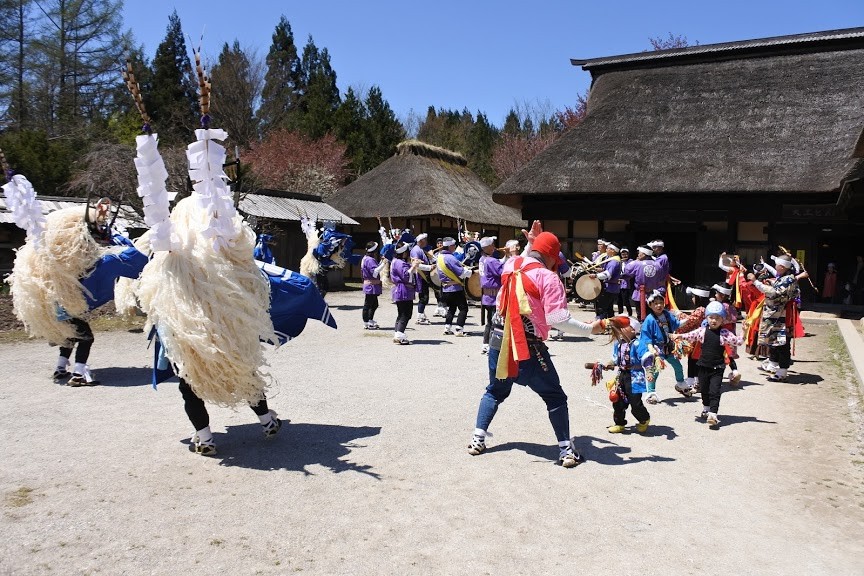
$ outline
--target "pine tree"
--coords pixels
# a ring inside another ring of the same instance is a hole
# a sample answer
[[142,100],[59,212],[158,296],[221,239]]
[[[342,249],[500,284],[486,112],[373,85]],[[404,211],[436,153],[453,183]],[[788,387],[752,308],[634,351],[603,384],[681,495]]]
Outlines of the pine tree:
[[363,171],[368,171],[389,158],[395,153],[396,145],[405,138],[405,131],[393,112],[388,103],[384,98],[379,87],[373,86],[368,92],[365,105],[368,115],[366,123],[366,130],[368,136],[367,165]]
[[254,112],[254,106],[260,95],[262,82],[261,75],[261,67],[254,63],[236,40],[231,48],[225,43],[219,56],[218,61],[211,71],[212,89],[212,101],[211,112],[218,126],[226,130],[229,135],[228,147],[238,145],[245,149],[257,138],[258,122]]
[[3,124],[17,130],[27,129],[29,122],[29,95],[27,77],[27,59],[32,53],[32,40],[27,33],[31,32],[32,20],[30,13],[30,0],[0,0],[0,22],[5,23],[0,29],[0,112]]
[[80,152],[72,141],[65,139],[50,138],[43,130],[26,130],[3,134],[0,138],[0,145],[11,167],[17,172],[25,175],[32,184],[37,193],[45,196],[54,195],[66,195],[65,184],[70,176],[72,163]]
[[262,103],[257,113],[263,132],[284,126],[291,111],[297,107],[300,95],[299,91],[300,63],[290,24],[286,18],[282,16],[272,36],[272,43],[266,59],[267,70],[262,95]]
[[131,33],[122,31],[122,2],[118,0],[52,0],[38,4],[42,15],[33,66],[29,66],[35,76],[35,94],[42,101],[41,122],[49,134],[66,137],[73,133],[80,134],[82,129],[107,117],[113,105],[111,98],[113,87],[118,84],[117,57],[130,49]]
[[346,146],[346,155],[349,160],[349,167],[350,177],[355,178],[370,169],[370,163],[367,158],[367,140],[364,128],[368,114],[364,104],[356,95],[353,88],[349,87],[342,101],[333,118],[333,133],[337,140]]
[[491,187],[495,187],[500,183],[491,164],[492,155],[499,136],[497,129],[490,124],[485,114],[478,111],[475,121],[469,132],[466,152],[469,166],[479,177]]
[[326,48],[319,51],[310,34],[301,59],[300,89],[301,95],[295,117],[289,120],[289,126],[295,128],[305,135],[313,139],[320,138],[332,130],[333,124],[333,116],[340,104],[339,91],[336,82],[336,74],[331,67],[329,54]]
[[170,16],[165,38],[158,47],[153,63],[152,86],[150,91],[144,93],[146,109],[154,122],[154,130],[158,132],[160,139],[167,144],[180,144],[189,142],[197,125],[198,110],[196,84],[193,79],[191,62],[188,54],[179,16],[176,11]]

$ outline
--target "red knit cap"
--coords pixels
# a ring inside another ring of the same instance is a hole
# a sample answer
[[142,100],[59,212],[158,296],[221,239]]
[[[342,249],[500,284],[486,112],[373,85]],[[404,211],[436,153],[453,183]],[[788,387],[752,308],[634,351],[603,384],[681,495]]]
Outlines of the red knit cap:
[[560,250],[561,252],[560,242],[556,236],[549,232],[541,232],[532,243],[532,250],[536,251],[545,256],[556,259],[559,265],[563,264],[560,257]]

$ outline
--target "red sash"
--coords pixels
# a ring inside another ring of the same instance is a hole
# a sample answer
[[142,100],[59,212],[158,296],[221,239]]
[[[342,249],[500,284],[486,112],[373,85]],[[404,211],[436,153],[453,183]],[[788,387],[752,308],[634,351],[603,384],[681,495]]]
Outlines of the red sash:
[[526,294],[536,298],[540,298],[540,291],[531,279],[524,272],[545,267],[538,262],[534,261],[523,264],[524,258],[520,256],[514,259],[513,270],[502,274],[502,285],[499,302],[499,313],[504,319],[505,324],[501,352],[496,370],[496,378],[502,379],[516,377],[518,373],[518,362],[529,358],[530,354],[521,315],[532,312]]

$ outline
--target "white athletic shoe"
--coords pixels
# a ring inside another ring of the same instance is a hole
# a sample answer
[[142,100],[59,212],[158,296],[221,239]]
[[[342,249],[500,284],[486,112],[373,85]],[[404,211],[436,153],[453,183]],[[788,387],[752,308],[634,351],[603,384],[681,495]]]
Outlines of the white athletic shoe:
[[647,394],[645,401],[650,404],[657,404],[659,403],[659,399],[656,393],[652,392]]

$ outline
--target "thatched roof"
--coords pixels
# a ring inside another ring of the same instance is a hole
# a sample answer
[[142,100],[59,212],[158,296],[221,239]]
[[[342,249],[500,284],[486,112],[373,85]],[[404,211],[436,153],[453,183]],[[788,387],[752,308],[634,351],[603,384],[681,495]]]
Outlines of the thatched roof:
[[518,206],[522,195],[564,194],[671,193],[815,193],[836,191],[855,163],[851,156],[864,126],[864,28],[697,47],[573,62],[592,72],[593,81],[586,118],[494,191],[496,201]]
[[517,210],[494,203],[491,189],[467,167],[467,161],[460,154],[410,139],[398,145],[396,154],[352,183],[325,197],[327,203],[353,218],[446,216],[479,223],[518,227],[526,225]]

